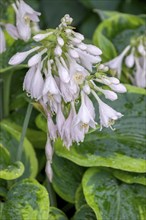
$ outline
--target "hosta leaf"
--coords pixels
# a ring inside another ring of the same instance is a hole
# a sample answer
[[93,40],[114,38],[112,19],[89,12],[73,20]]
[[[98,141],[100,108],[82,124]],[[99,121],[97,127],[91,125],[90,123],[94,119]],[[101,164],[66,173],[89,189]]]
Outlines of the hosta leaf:
[[24,165],[19,161],[18,161],[14,163],[9,165],[6,167],[2,167],[2,169],[0,171],[0,178],[7,180],[10,180],[15,179],[19,177],[23,174],[24,170]]
[[[104,129],[101,131],[97,130],[87,135],[84,142],[79,145],[73,144],[69,151],[63,146],[61,141],[58,139],[55,144],[55,150],[58,155],[67,158],[72,161],[80,165],[89,167],[94,166],[101,166],[110,167],[122,170],[134,172],[146,172],[145,159],[146,148],[145,147],[146,138],[145,133],[145,106],[146,96],[132,93],[119,96],[119,100],[112,103],[112,107],[124,115],[121,119],[116,122],[115,126],[116,130],[114,132],[110,129]],[[98,108],[96,105],[96,109]],[[98,116],[98,110],[97,113]]]
[[76,191],[75,196],[75,206],[76,210],[80,209],[81,207],[82,206],[86,204],[86,201],[83,193],[83,189],[81,184],[80,184]]
[[[3,198],[4,197],[5,198],[7,194],[7,184],[6,180],[4,180],[0,178],[0,197]],[[1,200],[2,202],[2,199]]]
[[118,14],[120,13],[116,11],[105,11],[107,10],[94,9],[94,12],[98,14],[101,20],[104,20]]
[[118,181],[109,173],[102,170],[98,170],[97,168],[91,168],[86,171],[82,181],[84,194],[87,202],[88,204],[94,211],[98,220],[124,220],[122,219],[143,220],[145,217],[146,211],[145,209],[146,189],[144,186],[140,185],[132,185],[134,186],[123,184],[118,184]]
[[15,184],[8,193],[7,195],[2,214],[2,219],[5,220],[11,219],[20,220],[26,220],[30,219],[37,220],[48,219],[49,213],[49,199],[48,194],[45,188],[35,180],[31,179],[25,179]]
[[[81,180],[84,170],[84,168],[77,165],[66,159],[64,159],[55,155],[54,154],[52,166],[53,170],[53,182],[52,180],[53,187],[58,194],[65,200],[71,203],[74,203],[75,201],[75,193],[77,189],[77,188],[81,182]],[[67,187],[68,186],[70,187]]]
[[[13,163],[16,161],[17,161],[17,154],[21,133],[14,129],[13,126],[12,127],[10,123],[8,126],[7,122],[5,125],[5,121],[2,121],[1,124],[1,130],[0,141],[7,149],[10,153],[11,157],[12,164]],[[26,137],[23,144],[22,163],[24,164],[25,168],[25,170],[22,177],[35,177],[37,173],[38,169],[38,162],[36,157],[35,152],[32,145],[28,140]]]
[[80,206],[82,207],[78,210],[77,211],[74,216],[72,220],[96,220],[96,217],[94,213],[90,207],[86,204],[87,205]]
[[68,219],[64,213],[60,210],[54,207],[50,207],[49,217],[48,220],[68,220]]
[[[141,33],[141,30],[144,34],[144,29],[145,21],[142,19],[136,16],[125,14],[120,13],[116,15],[111,17],[110,18],[105,20],[99,25],[95,31],[93,38],[93,41],[96,46],[99,46],[103,53],[102,57],[104,62],[113,58],[116,56],[116,51],[114,45],[115,42],[116,44],[116,48],[119,51],[123,50],[125,46],[127,46],[130,42],[131,37],[136,36]],[[142,30],[141,29],[139,30],[142,26]]]
[[135,173],[127,172],[116,170],[114,170],[113,173],[114,176],[118,179],[122,181],[130,184],[134,183],[143,184],[141,185],[146,185],[146,174],[139,174]]
[[[26,136],[31,143],[32,143],[34,147],[41,149],[44,149],[46,142],[46,133],[45,133],[41,131],[36,130],[28,128],[26,134]],[[15,130],[19,132],[22,132],[22,127],[13,122],[9,120],[4,119],[6,120],[2,121],[5,123],[5,126],[9,126]]]
[[11,164],[10,155],[7,149],[1,145],[0,146],[0,177],[1,179],[10,180],[15,179],[19,177],[23,174],[24,170],[24,168],[23,164],[19,161],[12,163]]

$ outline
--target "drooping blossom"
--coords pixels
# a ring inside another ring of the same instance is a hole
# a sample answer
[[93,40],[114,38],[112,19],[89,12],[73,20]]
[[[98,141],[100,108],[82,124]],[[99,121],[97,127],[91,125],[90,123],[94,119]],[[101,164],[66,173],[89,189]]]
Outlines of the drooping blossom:
[[2,29],[0,26],[0,54],[4,52],[6,49],[6,43],[4,34]]
[[[99,106],[99,122],[101,127],[111,127],[114,121],[122,117],[121,113],[117,112],[105,103],[99,97],[98,93],[102,93],[106,98],[112,101],[116,100],[118,98],[117,93],[122,93],[126,92],[126,88],[120,82],[118,78],[107,76],[108,67],[101,63],[101,57],[102,51],[94,45],[84,43],[84,37],[82,34],[75,32],[71,26],[72,19],[69,15],[65,15],[61,20],[61,24],[56,29],[37,34],[33,38],[39,45],[27,51],[17,53],[10,59],[9,64],[13,65],[17,65],[24,61],[29,55],[28,64],[29,69],[24,79],[23,88],[31,98],[39,102],[43,108],[45,112],[47,120],[47,132],[48,138],[46,146],[46,156],[47,160],[46,171],[47,175],[50,180],[52,179],[52,171],[51,167],[53,150],[52,148],[52,144],[58,137],[62,140],[64,145],[69,149],[74,142],[78,144],[84,141],[85,136],[90,129],[96,129],[98,122],[96,122],[96,115],[94,105],[92,101],[92,96],[95,97]],[[107,89],[103,88],[105,85]]]
[[[119,55],[105,64],[115,71],[119,79],[121,77],[122,69],[124,65],[127,67],[128,76],[132,83],[133,84],[139,87],[145,88],[146,86],[146,73],[145,69],[146,57],[146,43],[145,36],[143,35],[136,38],[135,41],[132,38],[132,43],[125,48],[120,55]],[[115,86],[112,88],[114,91]]]
[[33,30],[34,28],[35,23],[39,22],[39,16],[42,14],[39,12],[37,12],[34,10],[27,4],[22,0],[19,0],[15,2],[17,3],[13,3],[12,5],[16,14],[16,26],[15,26],[12,24],[6,24],[5,26],[8,33],[15,39],[21,39],[25,41],[27,41],[30,39],[32,30],[31,29],[31,22],[33,25]]

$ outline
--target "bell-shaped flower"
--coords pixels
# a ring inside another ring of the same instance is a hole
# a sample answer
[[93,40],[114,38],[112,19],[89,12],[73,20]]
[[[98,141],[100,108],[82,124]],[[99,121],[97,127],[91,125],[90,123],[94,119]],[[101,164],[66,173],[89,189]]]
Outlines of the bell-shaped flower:
[[102,52],[99,48],[95,46],[90,44],[86,44],[87,48],[86,51],[91,54],[95,56],[98,56],[102,54]]
[[63,125],[61,137],[63,141],[65,146],[69,149],[69,148],[72,144],[72,139],[71,132],[72,122],[74,118],[75,114],[73,109],[71,105],[71,107],[70,112],[67,119],[65,121]]
[[26,59],[28,55],[37,50],[41,47],[38,46],[28,51],[23,52],[19,52],[12,56],[10,60],[9,59],[9,64],[12,65],[17,65],[21,63]]
[[19,1],[21,2],[17,3],[18,7],[18,14],[19,12],[21,16],[26,19],[26,17],[30,19],[32,21],[37,22],[39,21],[39,17],[37,17],[41,15],[41,13],[34,10],[26,3],[22,0]]
[[54,141],[55,141],[55,140],[57,137],[57,127],[54,123],[50,115],[48,115],[47,120],[47,125],[49,133],[50,139]]
[[36,71],[31,84],[31,88],[30,91],[31,89],[30,93],[32,99],[33,98],[39,100],[42,96],[42,92],[44,84],[44,81],[41,73],[40,64],[38,64],[37,67]]
[[31,57],[28,61],[28,66],[30,67],[35,65],[39,63],[41,60],[42,55],[47,51],[46,47],[45,49]]
[[113,84],[107,85],[114,91],[120,93],[125,93],[127,90],[125,86],[123,84],[119,83],[120,84]]
[[135,66],[134,77],[134,84],[139,87],[144,88],[146,87],[146,64],[145,59],[143,62],[141,66],[140,64],[140,60],[139,58],[135,58],[136,68]]
[[117,73],[118,78],[120,78],[121,74],[122,66],[122,64],[124,57],[130,49],[131,46],[129,46],[131,45],[127,46],[121,54],[113,59],[106,63],[104,64],[106,65],[110,68],[116,71]]
[[98,102],[99,106],[100,122],[101,130],[103,126],[104,127],[111,127],[112,129],[112,125],[114,124],[114,121],[122,117],[123,115],[119,112],[116,111],[112,108],[106,104],[102,101],[101,100],[93,90],[92,89],[92,93]]
[[45,33],[35,34],[37,35],[33,36],[33,39],[37,42],[38,42],[46,38],[54,32],[50,32],[49,33]]
[[4,34],[0,26],[0,54],[3,53],[6,49],[6,43]]
[[78,59],[79,57],[79,55],[76,50],[73,49],[69,49],[68,52],[71,57],[75,59]]
[[86,133],[87,133],[89,129],[89,126],[93,128],[97,127],[95,125],[97,124],[94,120],[93,116],[92,116],[90,111],[91,105],[89,106],[86,105],[84,96],[86,95],[82,92],[80,93],[82,93],[81,96],[82,100],[81,98],[81,105],[78,113],[77,116],[76,120],[75,125],[80,124],[82,130],[83,129],[85,134]]
[[51,183],[53,178],[53,173],[51,165],[51,162],[48,160],[46,164],[45,171],[48,178]]
[[24,20],[21,16],[22,15],[17,15],[16,26],[21,40],[22,38],[24,41],[28,41],[30,39],[31,35],[31,29],[29,23]]
[[65,122],[65,118],[62,111],[61,106],[61,104],[58,104],[58,108],[56,116],[56,122],[59,135],[62,136],[62,132],[63,126]]
[[146,56],[146,50],[143,44],[142,45],[142,41],[138,46],[138,48],[137,48],[139,53],[143,56]]
[[118,97],[116,93],[112,91],[108,90],[105,90],[100,87],[96,86],[96,84],[92,81],[91,81],[93,85],[95,90],[99,91],[104,94],[105,98],[110,100],[113,101],[117,99]]
[[16,40],[20,38],[17,28],[13,25],[11,24],[6,24],[5,26],[8,33]]
[[52,159],[54,151],[52,146],[51,143],[50,139],[48,136],[45,148],[45,152],[47,160],[47,161],[52,162]]
[[68,71],[63,65],[57,57],[54,59],[56,60],[56,64],[58,69],[58,73],[60,78],[64,83],[68,83],[70,79],[69,72]]
[[31,85],[33,81],[34,76],[36,71],[36,66],[34,66],[30,68],[27,72],[24,79],[23,86],[23,90],[27,90],[26,91],[29,95],[31,92]]
[[84,67],[90,71],[92,71],[93,64],[99,63],[101,60],[102,59],[98,56],[94,56],[90,54],[85,51],[81,50],[78,48],[75,49],[79,55],[79,60],[80,58],[81,63],[83,66]]
[[57,39],[58,44],[61,48],[64,44],[64,41],[62,37],[58,36]]
[[135,62],[134,58],[134,54],[132,53],[128,55],[125,59],[125,63],[128,68],[132,68],[133,67]]
[[57,56],[61,56],[62,54],[62,50],[60,46],[58,44],[54,50],[54,54]]

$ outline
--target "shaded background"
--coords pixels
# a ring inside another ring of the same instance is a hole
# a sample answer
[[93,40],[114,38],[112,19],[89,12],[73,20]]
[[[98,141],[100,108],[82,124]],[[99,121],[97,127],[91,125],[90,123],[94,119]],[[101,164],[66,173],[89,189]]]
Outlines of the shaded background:
[[142,14],[146,14],[146,5],[145,0],[27,0],[28,3],[33,6],[36,10],[41,11],[42,14],[41,19],[41,28],[55,27],[59,24],[60,20],[66,13],[70,14],[73,18],[74,19],[73,24],[77,29],[80,32],[86,36],[84,37],[91,39],[94,31],[97,26],[101,20],[98,14],[99,10],[103,10],[118,11],[124,13],[137,14],[135,15]]

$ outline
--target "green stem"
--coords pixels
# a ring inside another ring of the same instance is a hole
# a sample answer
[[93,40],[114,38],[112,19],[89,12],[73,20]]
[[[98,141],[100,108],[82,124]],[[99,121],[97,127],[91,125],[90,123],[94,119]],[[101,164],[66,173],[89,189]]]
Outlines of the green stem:
[[22,132],[18,148],[17,156],[17,160],[21,160],[23,148],[23,144],[27,129],[30,117],[32,110],[33,107],[31,103],[29,103],[27,109],[27,110],[24,121],[23,125]]
[[9,114],[9,106],[10,92],[11,80],[13,72],[5,72],[5,74],[2,74],[3,80],[4,81],[3,88],[3,111],[4,117],[7,117]]

